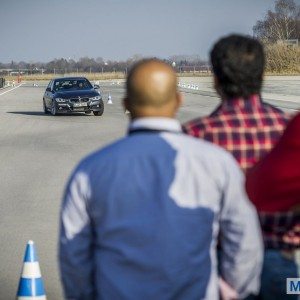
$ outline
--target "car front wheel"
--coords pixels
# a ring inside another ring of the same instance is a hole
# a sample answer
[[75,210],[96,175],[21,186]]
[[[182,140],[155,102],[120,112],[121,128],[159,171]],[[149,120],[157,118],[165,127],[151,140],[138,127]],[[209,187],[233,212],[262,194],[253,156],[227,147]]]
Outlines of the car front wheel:
[[93,114],[96,116],[102,116],[104,111],[104,105],[103,100],[100,100],[99,105],[99,110],[97,111],[93,111]]

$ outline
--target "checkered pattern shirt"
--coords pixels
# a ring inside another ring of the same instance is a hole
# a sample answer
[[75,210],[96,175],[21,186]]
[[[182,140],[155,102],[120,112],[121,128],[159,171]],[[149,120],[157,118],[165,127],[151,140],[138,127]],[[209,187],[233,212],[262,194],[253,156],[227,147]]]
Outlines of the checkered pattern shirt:
[[299,232],[295,231],[295,227],[300,225],[300,214],[289,211],[284,213],[272,213],[260,212],[259,217],[263,233],[265,248],[269,248],[285,250],[300,249],[300,244],[289,244],[284,241],[284,236],[288,233],[292,234],[295,236],[299,236]]
[[[289,118],[285,113],[269,104],[262,102],[259,95],[252,95],[246,100],[242,98],[232,99],[229,101],[225,101],[209,116],[193,120],[187,123],[183,127],[185,132],[195,137],[204,139],[220,146],[231,152],[241,167],[245,172],[261,159],[265,154],[271,150],[281,136],[288,122]],[[286,243],[284,247],[282,229],[286,223],[286,230],[291,222],[291,215],[283,213],[263,213],[260,217],[266,247],[271,248],[291,248]],[[279,231],[278,230],[277,224],[282,224]]]
[[196,119],[185,124],[184,127],[185,132],[195,137],[202,138],[220,146],[231,152],[243,170],[246,171],[251,167],[271,149],[278,140],[287,124],[288,119],[284,112],[268,104],[262,102],[258,95],[252,95],[246,100],[239,98],[228,101],[224,101],[210,116]]

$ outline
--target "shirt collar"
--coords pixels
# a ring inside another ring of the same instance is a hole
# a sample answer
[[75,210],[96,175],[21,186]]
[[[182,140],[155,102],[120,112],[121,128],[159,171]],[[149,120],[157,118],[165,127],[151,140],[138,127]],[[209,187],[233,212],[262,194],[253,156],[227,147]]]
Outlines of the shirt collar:
[[247,104],[247,106],[256,107],[261,106],[262,103],[260,95],[256,94],[252,94],[254,95],[250,95],[248,98],[236,97],[238,98],[233,98],[223,101],[221,106],[224,108],[239,107],[244,108]]
[[139,118],[132,121],[129,126],[129,131],[137,130],[142,129],[148,129],[153,130],[164,131],[181,132],[182,128],[180,122],[176,120],[171,118],[157,117],[147,117],[143,118]]

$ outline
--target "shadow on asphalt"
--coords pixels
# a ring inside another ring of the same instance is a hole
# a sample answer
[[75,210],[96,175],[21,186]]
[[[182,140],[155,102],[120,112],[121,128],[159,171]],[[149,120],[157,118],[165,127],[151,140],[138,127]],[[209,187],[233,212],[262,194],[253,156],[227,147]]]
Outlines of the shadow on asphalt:
[[[33,116],[37,116],[52,117],[52,115],[50,114],[45,114],[44,112],[40,111],[10,111],[6,113],[12,114],[23,115]],[[87,115],[89,114],[79,113],[60,113],[55,116],[55,117],[62,116],[71,116],[75,117],[82,116],[89,116],[93,114]]]

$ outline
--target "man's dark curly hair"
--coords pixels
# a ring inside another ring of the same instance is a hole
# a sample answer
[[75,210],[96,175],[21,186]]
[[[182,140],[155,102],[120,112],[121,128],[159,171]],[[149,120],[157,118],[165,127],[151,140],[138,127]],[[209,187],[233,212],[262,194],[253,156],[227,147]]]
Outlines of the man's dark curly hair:
[[215,76],[217,77],[219,91],[227,98],[240,97],[246,98],[252,94],[260,93],[262,85],[265,60],[264,52],[262,44],[257,40],[250,37],[238,35],[230,35],[219,40],[214,46],[210,53],[211,62]]

